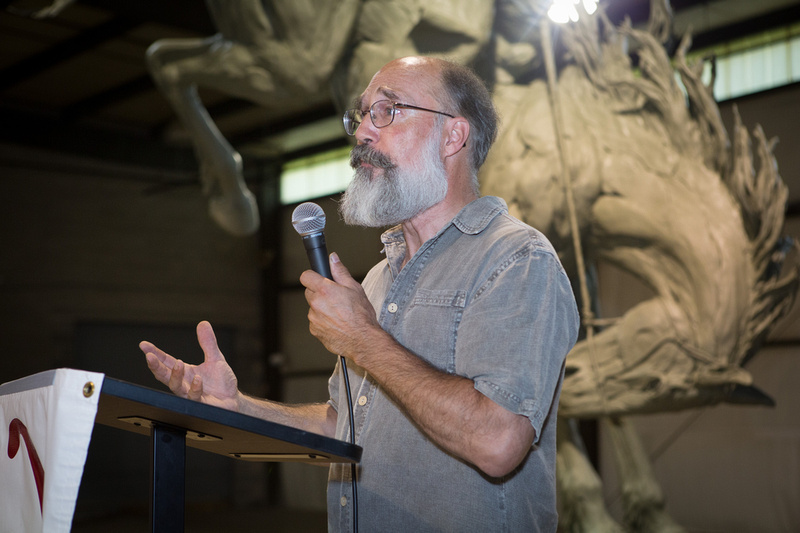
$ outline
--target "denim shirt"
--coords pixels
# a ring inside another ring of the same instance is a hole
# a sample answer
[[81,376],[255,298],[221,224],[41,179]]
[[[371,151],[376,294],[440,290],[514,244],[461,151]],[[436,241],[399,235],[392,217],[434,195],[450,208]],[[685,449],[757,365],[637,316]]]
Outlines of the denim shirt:
[[[359,530],[364,533],[381,531],[520,532],[556,531],[557,522],[555,486],[556,442],[556,414],[566,355],[576,341],[579,319],[570,283],[550,243],[540,232],[509,216],[504,200],[485,196],[467,205],[449,224],[420,248],[401,270],[407,249],[400,226],[383,233],[386,258],[370,270],[363,284],[382,327],[403,346],[442,371],[470,378],[477,390],[507,410],[527,417],[535,430],[534,444],[519,468],[502,478],[491,478],[472,465],[444,451],[426,437],[389,396],[359,367],[348,360],[348,373],[352,393],[356,443],[364,448],[357,474]],[[328,497],[329,531],[352,532],[353,507],[349,465],[332,465],[329,474]],[[350,441],[348,410],[340,366],[329,380],[330,403],[338,412],[336,438]]]

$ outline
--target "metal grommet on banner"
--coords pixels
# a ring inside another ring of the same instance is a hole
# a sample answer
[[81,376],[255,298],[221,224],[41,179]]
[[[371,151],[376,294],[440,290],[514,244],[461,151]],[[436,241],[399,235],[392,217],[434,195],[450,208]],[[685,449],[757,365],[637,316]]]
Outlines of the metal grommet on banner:
[[94,392],[95,388],[95,386],[93,382],[89,381],[90,382],[86,382],[83,388],[83,393],[84,397],[88,398],[92,396]]

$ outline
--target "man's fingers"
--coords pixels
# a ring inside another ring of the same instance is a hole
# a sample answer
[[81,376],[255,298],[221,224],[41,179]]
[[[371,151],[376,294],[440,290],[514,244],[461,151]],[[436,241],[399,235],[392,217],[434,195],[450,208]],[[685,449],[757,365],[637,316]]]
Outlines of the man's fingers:
[[147,358],[149,368],[155,373],[159,363],[169,370],[174,366],[175,359],[161,350],[151,343],[143,340],[139,345],[140,348]]
[[168,383],[167,384],[171,391],[175,394],[182,397],[186,397],[186,392],[184,392],[183,382],[185,371],[185,365],[181,360],[176,360],[174,365],[172,368]]
[[197,333],[198,341],[204,353],[206,362],[215,362],[224,359],[219,349],[214,331],[210,323],[206,321],[203,321],[198,324],[196,329]]
[[352,287],[356,285],[360,285],[352,276],[349,271],[340,260],[337,254],[335,252],[330,255],[330,265],[332,274],[335,282],[341,285]]
[[[330,255],[330,262],[331,272],[334,283],[350,289],[356,289],[361,287],[360,283],[353,278],[349,271],[341,262],[335,252]],[[331,281],[312,270],[306,270],[301,275],[299,279],[300,283],[306,288],[306,292],[307,300],[310,295],[319,292],[325,292],[325,288],[332,289],[335,285],[331,284]]]
[[[190,369],[187,373],[187,365],[182,361],[173,357],[159,349],[151,343],[144,341],[139,344],[140,349],[144,352],[147,364],[156,379],[165,385],[177,396],[200,401],[203,390],[202,377],[193,370],[193,366],[189,365]],[[198,337],[201,337],[201,328],[203,333],[202,343],[208,359],[218,359],[223,358],[216,347],[216,340],[210,325],[206,322],[202,328],[198,325]],[[213,346],[214,350],[205,350]]]
[[316,288],[325,283],[326,278],[312,270],[305,270],[301,275],[299,279],[300,283],[310,291],[314,292]]
[[163,361],[167,358],[172,358],[167,353],[158,348],[158,347],[147,341],[142,341],[139,345],[141,351],[146,354],[151,353],[155,354],[159,359],[159,360]]
[[154,352],[147,352],[145,355],[148,367],[156,379],[167,386],[170,378],[171,368]]
[[195,375],[192,380],[189,387],[187,398],[196,401],[200,401],[203,392],[202,379],[201,375]]
[[166,368],[156,355],[155,353],[151,352],[146,352],[145,356],[148,367],[160,381],[163,374],[164,376],[164,369]]

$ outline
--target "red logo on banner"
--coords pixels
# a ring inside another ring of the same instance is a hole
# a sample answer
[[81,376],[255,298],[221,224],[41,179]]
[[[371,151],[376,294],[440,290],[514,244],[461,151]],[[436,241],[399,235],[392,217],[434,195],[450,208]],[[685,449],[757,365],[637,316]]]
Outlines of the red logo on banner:
[[25,442],[38,493],[41,512],[43,508],[44,470],[33,443],[30,438],[27,428],[19,419],[15,418],[11,422],[9,426],[9,433],[10,435],[8,447],[8,455],[12,460],[16,455],[20,445],[20,434]]

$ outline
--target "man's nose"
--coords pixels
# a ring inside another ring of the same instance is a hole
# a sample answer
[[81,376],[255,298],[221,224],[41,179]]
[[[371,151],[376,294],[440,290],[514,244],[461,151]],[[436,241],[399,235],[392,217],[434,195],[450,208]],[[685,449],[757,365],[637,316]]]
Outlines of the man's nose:
[[379,128],[376,128],[373,123],[369,112],[363,116],[362,120],[354,134],[358,144],[364,144],[373,143],[377,141],[380,135]]

